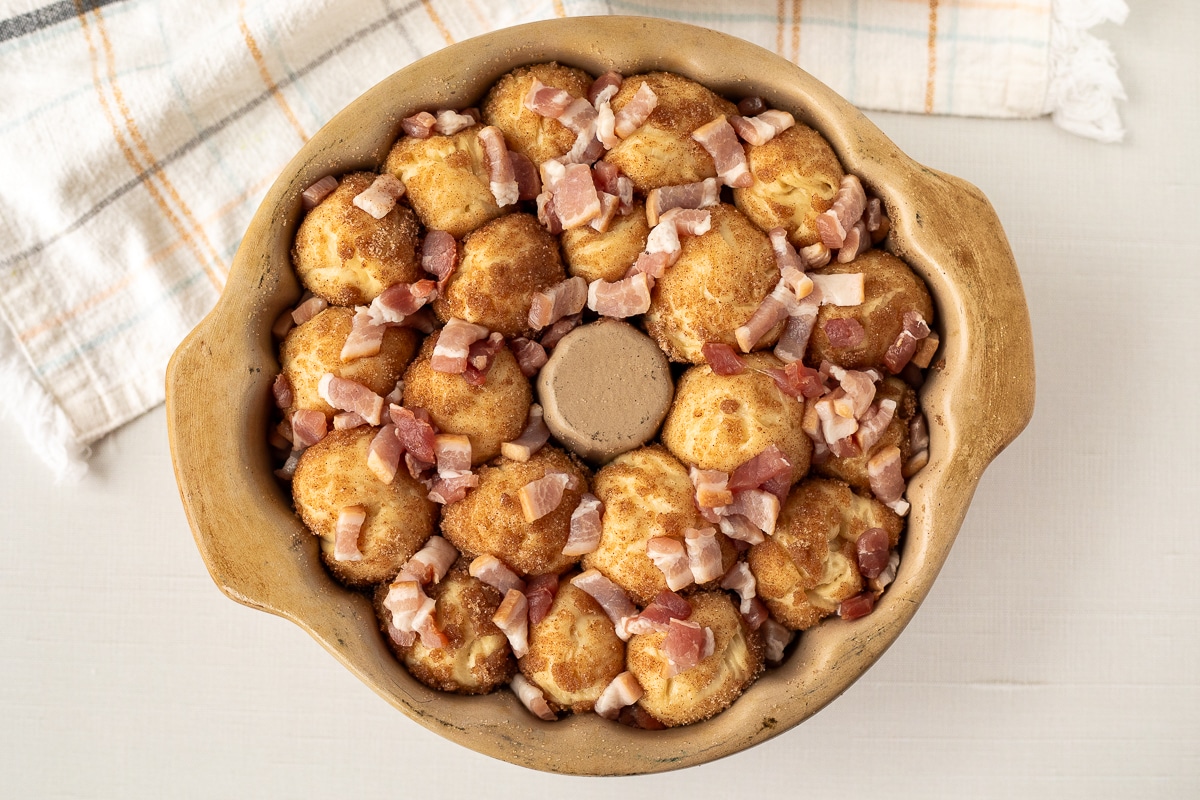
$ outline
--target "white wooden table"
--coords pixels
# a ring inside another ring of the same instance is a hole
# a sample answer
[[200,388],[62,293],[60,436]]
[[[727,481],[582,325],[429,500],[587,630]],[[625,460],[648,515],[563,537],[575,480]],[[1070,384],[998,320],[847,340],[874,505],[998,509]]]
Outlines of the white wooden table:
[[84,483],[57,489],[18,437],[12,420],[0,424],[9,439],[0,468],[0,507],[5,555],[0,564],[0,791],[4,797],[366,797],[420,790],[423,797],[501,796],[630,797],[914,797],[1200,797],[1200,380],[1200,201],[1200,10],[1185,0],[1136,10],[1124,28],[1103,31],[1118,51],[1131,100],[1122,109],[1130,134],[1122,146],[1101,146],[1063,133],[1046,123],[872,115],[900,146],[919,160],[978,184],[995,204],[1016,253],[1033,317],[1039,382],[1037,410],[1030,428],[988,471],[943,574],[906,633],[863,679],[818,716],[763,746],[713,764],[668,775],[612,780],[568,778],[529,772],[451,745],[410,721],[363,686],[293,624],[231,603],[213,586],[193,545],[173,481],[161,408],[100,443]]

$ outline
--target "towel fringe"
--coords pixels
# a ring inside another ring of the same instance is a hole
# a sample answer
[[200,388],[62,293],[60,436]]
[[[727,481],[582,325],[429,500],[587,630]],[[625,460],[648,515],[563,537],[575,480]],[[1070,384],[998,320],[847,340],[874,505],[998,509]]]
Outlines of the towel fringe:
[[1115,102],[1127,98],[1119,78],[1117,61],[1109,44],[1087,33],[1089,28],[1107,21],[1122,25],[1130,12],[1124,0],[1053,0],[1050,51],[1050,76],[1044,112],[1052,114],[1054,123],[1069,132],[1108,143],[1122,141],[1124,131]]

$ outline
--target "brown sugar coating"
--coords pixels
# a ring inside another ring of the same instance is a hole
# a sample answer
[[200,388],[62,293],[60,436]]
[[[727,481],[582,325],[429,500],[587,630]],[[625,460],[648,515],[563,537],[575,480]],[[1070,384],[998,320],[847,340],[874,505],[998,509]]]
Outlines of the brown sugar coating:
[[449,641],[447,647],[432,649],[424,647],[419,636],[410,646],[399,645],[391,635],[391,612],[382,604],[389,591],[389,583],[382,583],[374,593],[375,608],[385,640],[414,677],[430,688],[464,694],[485,694],[508,682],[515,672],[516,665],[506,635],[491,621],[502,600],[499,591],[468,575],[468,560],[460,558],[440,583],[426,587],[426,594],[436,602],[434,617],[437,625]]
[[[297,512],[312,532],[320,538],[322,560],[336,579],[352,588],[364,588],[392,578],[434,531],[435,507],[427,498],[425,488],[401,468],[390,485],[383,483],[367,466],[368,447],[378,429],[363,426],[358,428],[332,432],[304,452],[299,461],[292,484],[293,498]],[[340,511],[347,506],[363,506],[367,513],[360,533],[358,545],[363,557],[361,561],[339,561],[334,558],[335,528]]]
[[704,469],[716,469],[729,473],[773,444],[777,445],[793,464],[793,481],[807,474],[812,454],[812,442],[802,430],[804,407],[799,401],[783,392],[763,370],[782,367],[782,363],[772,354],[754,353],[745,357],[747,369],[739,375],[723,376],[715,374],[707,364],[690,368],[678,382],[675,402],[665,421],[661,437],[664,445],[681,461]]
[[[721,342],[737,348],[735,330],[746,322],[778,282],[780,273],[768,237],[731,205],[721,204],[711,208],[711,230],[703,235],[682,237],[681,255],[678,260],[655,285],[650,308],[645,317],[646,330],[674,362],[703,363],[702,347],[707,342]],[[760,340],[761,348],[773,344],[783,327],[782,322]]]
[[629,214],[616,216],[608,231],[601,233],[586,225],[564,231],[560,240],[569,275],[582,277],[587,281],[602,280],[613,282],[620,281],[645,249],[650,229],[645,214],[644,204],[638,200]]
[[653,189],[664,186],[696,182],[716,175],[712,157],[702,146],[691,138],[692,132],[721,115],[728,117],[736,114],[736,106],[700,84],[677,74],[664,72],[653,72],[627,77],[610,104],[614,112],[619,112],[633,97],[643,83],[648,84],[658,98],[657,106],[643,125],[607,153],[604,159],[620,168],[632,181],[636,190],[644,195]]
[[[588,475],[583,467],[557,447],[546,445],[536,452],[528,462],[519,462],[503,457],[477,471],[480,481],[478,488],[471,490],[463,500],[446,506],[443,512],[442,533],[462,552],[475,556],[486,554],[494,555],[514,570],[529,575],[560,573],[576,563],[579,557],[565,556],[561,552],[569,536],[570,517],[584,492],[588,492]],[[575,476],[578,488],[567,488],[559,505],[555,510],[533,522],[526,522],[518,493],[526,484],[542,478],[551,470]]]
[[446,231],[458,239],[487,222],[511,210],[512,205],[503,209],[498,206],[491,191],[483,149],[478,140],[478,133],[483,126],[472,126],[450,136],[434,135],[426,139],[401,137],[393,147],[384,165],[384,171],[392,173],[405,184],[407,198],[425,228]]
[[844,481],[854,488],[867,493],[870,489],[870,481],[867,469],[867,463],[873,455],[890,446],[896,446],[901,451],[901,463],[906,463],[912,450],[909,433],[909,422],[917,411],[915,392],[899,378],[888,377],[877,387],[876,400],[891,399],[897,403],[895,415],[877,443],[866,453],[851,457],[837,457],[831,454],[819,464],[814,464],[814,470],[824,476]]
[[302,325],[292,329],[281,345],[281,366],[292,387],[294,399],[285,416],[295,409],[321,410],[329,419],[337,412],[318,395],[318,385],[325,372],[358,382],[384,397],[392,391],[416,350],[419,334],[410,328],[390,327],[385,331],[379,354],[344,363],[339,354],[351,330],[354,310],[342,307],[329,307]]
[[510,336],[519,336],[530,331],[528,315],[533,295],[566,279],[556,239],[544,229],[533,215],[516,213],[495,220],[477,229],[462,242],[460,262],[444,292],[434,303],[434,310],[443,322],[455,317]]
[[748,563],[756,579],[758,594],[776,619],[790,629],[805,630],[836,611],[840,602],[862,591],[864,583],[857,567],[854,544],[868,528],[881,527],[888,531],[891,547],[897,545],[903,520],[876,500],[855,494],[844,482],[811,478],[796,486],[783,505],[774,535],[749,550]]
[[582,70],[551,62],[520,67],[500,78],[489,91],[483,102],[481,109],[484,122],[501,129],[510,149],[523,154],[537,165],[548,159],[560,157],[569,151],[575,142],[577,135],[556,119],[545,117],[525,107],[524,103],[535,78],[547,86],[561,89],[576,97],[587,98],[593,78]]
[[525,427],[533,391],[507,346],[496,353],[483,386],[473,386],[460,374],[438,372],[431,368],[430,360],[441,331],[436,331],[426,338],[417,357],[404,374],[403,404],[409,408],[425,408],[438,429],[445,433],[466,435],[471,439],[473,465],[479,465],[499,455],[502,443],[516,439]]
[[610,682],[625,669],[625,645],[616,634],[613,624],[600,606],[590,595],[574,586],[564,577],[546,617],[529,629],[529,652],[518,661],[521,671],[529,680],[542,689],[553,710],[567,709],[579,714],[591,711],[600,695]]
[[[884,356],[903,328],[904,313],[917,310],[929,325],[933,323],[933,305],[926,286],[902,260],[882,250],[872,248],[848,263],[832,263],[822,268],[811,270],[811,274],[835,274],[862,273],[864,277],[864,302],[856,306],[822,305],[819,310],[817,322],[810,338],[806,361],[815,365],[826,359],[847,369],[862,369],[882,366]],[[838,348],[831,345],[823,327],[831,319],[855,318],[866,332],[865,341],[854,347]]]
[[763,670],[764,648],[760,635],[746,625],[730,597],[721,591],[704,591],[688,596],[694,610],[688,620],[713,630],[715,644],[714,653],[693,667],[672,677],[666,677],[667,659],[661,648],[667,633],[653,632],[632,636],[627,647],[627,668],[634,673],[646,693],[637,703],[655,718],[669,727],[689,724],[706,719],[728,708]]
[[305,287],[331,304],[348,306],[367,304],[391,284],[413,282],[423,277],[417,253],[418,225],[412,211],[400,203],[379,221],[353,204],[353,199],[369,187],[377,176],[373,173],[359,172],[343,176],[337,188],[305,216],[296,233],[292,253],[296,273]]
[[[596,550],[584,556],[582,564],[585,569],[595,568],[624,589],[635,602],[645,607],[661,591],[667,588],[663,573],[646,554],[647,541],[663,535],[683,542],[687,528],[699,529],[711,526],[700,517],[693,501],[694,490],[686,467],[660,445],[652,445],[620,455],[597,473],[593,481],[593,492],[604,504],[601,539]],[[716,537],[722,548],[723,571],[731,567],[736,559],[736,552],[726,537],[718,532]]]
[[820,240],[816,225],[817,216],[830,208],[844,174],[841,164],[827,141],[817,132],[799,122],[763,145],[746,145],[748,167],[755,180],[751,187],[734,189],[734,201],[738,208],[765,232],[779,226],[786,228],[790,239],[796,246],[807,246]]

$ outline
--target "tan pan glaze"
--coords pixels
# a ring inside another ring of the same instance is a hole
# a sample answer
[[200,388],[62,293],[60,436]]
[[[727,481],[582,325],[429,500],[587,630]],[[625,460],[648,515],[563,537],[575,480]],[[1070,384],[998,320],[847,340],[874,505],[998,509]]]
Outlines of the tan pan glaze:
[[[236,601],[288,618],[301,626],[365,683],[408,716],[445,737],[493,757],[540,770],[595,775],[649,773],[704,763],[769,739],[805,720],[846,690],[898,636],[928,592],[957,534],[984,468],[1028,423],[1034,405],[1034,372],[1029,315],[1010,247],[989,202],[971,185],[911,161],[856,109],[812,77],[766,50],[720,33],[660,19],[607,17],[554,20],[507,29],[446,48],[394,74],[356,100],[313,137],[273,184],[244,237],[223,295],[215,309],[180,346],[167,369],[167,409],[173,460],[181,496],[201,554],[219,588]],[[789,110],[827,137],[846,167],[883,198],[894,222],[888,246],[912,265],[933,290],[944,349],[944,366],[933,374],[922,394],[932,440],[930,464],[910,483],[911,512],[899,575],[872,615],[850,624],[834,619],[805,635],[784,667],[767,673],[731,709],[704,723],[660,732],[632,730],[589,714],[547,724],[530,716],[509,692],[469,698],[433,692],[416,682],[391,655],[378,631],[369,598],[334,584],[321,564],[316,540],[292,513],[287,494],[273,477],[266,441],[272,380],[279,368],[270,332],[271,323],[301,294],[287,255],[301,211],[301,190],[324,175],[378,167],[399,132],[401,118],[424,109],[475,105],[492,82],[515,66],[556,59],[593,72],[667,70],[682,73],[729,97],[760,94],[773,106]]]

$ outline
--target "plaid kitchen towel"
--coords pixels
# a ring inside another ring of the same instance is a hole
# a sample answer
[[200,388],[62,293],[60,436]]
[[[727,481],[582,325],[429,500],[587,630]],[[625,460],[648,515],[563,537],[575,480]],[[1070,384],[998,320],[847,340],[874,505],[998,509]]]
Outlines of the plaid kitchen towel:
[[1124,0],[743,0],[737,4],[695,0],[308,0],[302,4],[285,0],[0,0],[0,375],[6,389],[5,407],[58,477],[81,475],[89,444],[161,402],[166,361],[180,340],[215,303],[243,230],[272,179],[308,137],[349,101],[396,69],[445,45],[504,26],[556,16],[616,13],[659,16],[715,28],[748,39],[795,61],[861,107],[925,113],[1024,118],[1049,113],[1066,129],[1110,142],[1122,135],[1114,101],[1122,96],[1111,51],[1086,30],[1103,21],[1123,21]]

